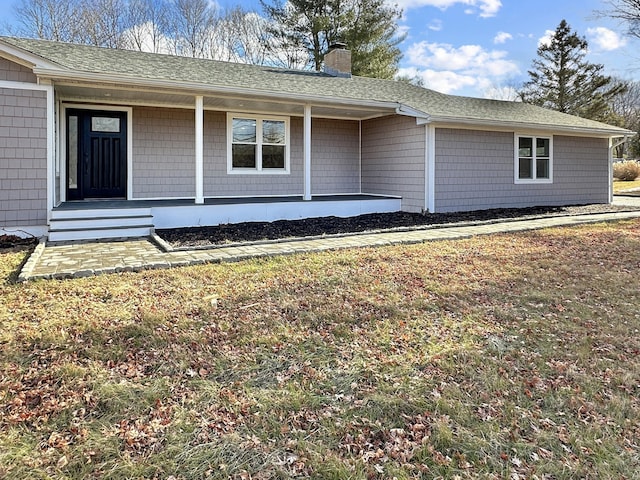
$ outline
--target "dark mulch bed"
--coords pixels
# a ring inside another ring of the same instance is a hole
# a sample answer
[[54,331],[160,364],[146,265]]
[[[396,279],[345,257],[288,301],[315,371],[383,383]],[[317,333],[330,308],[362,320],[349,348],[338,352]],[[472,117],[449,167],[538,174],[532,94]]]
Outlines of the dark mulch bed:
[[22,246],[29,246],[37,244],[38,239],[33,237],[26,238],[22,238],[14,235],[0,235],[0,249],[5,249],[17,247]]
[[349,218],[326,217],[296,220],[286,220],[270,222],[252,222],[205,227],[198,227],[156,230],[157,234],[174,248],[201,247],[226,244],[303,237],[353,233],[378,230],[428,226],[456,223],[481,222],[496,220],[517,219],[524,219],[529,217],[592,214],[634,210],[634,208],[599,204],[595,205],[564,207],[538,207],[511,209],[496,209],[454,213],[420,214],[401,212],[377,214],[368,214]]

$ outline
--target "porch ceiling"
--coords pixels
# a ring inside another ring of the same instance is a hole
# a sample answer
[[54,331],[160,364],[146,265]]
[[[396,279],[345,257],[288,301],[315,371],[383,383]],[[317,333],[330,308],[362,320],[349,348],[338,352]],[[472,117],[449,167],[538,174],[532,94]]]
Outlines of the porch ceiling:
[[[203,94],[181,91],[145,90],[126,89],[113,85],[96,86],[71,83],[67,84],[56,83],[56,92],[62,101],[81,103],[97,103],[114,105],[171,107],[184,108],[195,108],[195,95]],[[291,102],[286,99],[276,100],[255,95],[242,97],[225,95],[212,94],[204,97],[204,108],[211,110],[282,114],[294,116],[304,116],[304,104]],[[360,120],[396,113],[394,109],[387,107],[372,107],[336,104],[329,101],[325,103],[313,102],[312,107],[312,116],[324,118],[342,118]]]

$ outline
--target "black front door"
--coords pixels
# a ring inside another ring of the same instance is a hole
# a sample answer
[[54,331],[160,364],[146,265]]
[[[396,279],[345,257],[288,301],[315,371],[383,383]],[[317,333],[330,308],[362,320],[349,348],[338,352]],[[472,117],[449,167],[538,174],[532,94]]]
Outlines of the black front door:
[[67,199],[78,200],[89,198],[126,198],[127,178],[127,116],[125,112],[70,109],[67,113]]

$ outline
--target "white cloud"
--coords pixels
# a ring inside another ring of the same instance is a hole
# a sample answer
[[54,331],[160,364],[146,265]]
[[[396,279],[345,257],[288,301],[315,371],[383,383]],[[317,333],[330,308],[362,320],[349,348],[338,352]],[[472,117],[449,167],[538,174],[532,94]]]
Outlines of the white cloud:
[[589,37],[590,44],[595,44],[601,51],[613,51],[625,46],[627,42],[626,38],[621,37],[618,33],[605,27],[596,27],[587,29],[587,34]]
[[465,45],[458,47],[447,44],[422,42],[412,44],[406,51],[406,59],[411,67],[403,69],[407,75],[420,77],[424,80],[427,87],[445,93],[449,93],[466,88],[474,87],[477,91],[487,87],[506,77],[517,75],[519,71],[517,64],[507,58],[507,52],[498,50],[485,50],[481,45]]
[[428,29],[434,31],[441,31],[443,28],[443,24],[442,20],[436,19],[435,19],[428,25]]
[[513,39],[513,35],[509,33],[505,32],[498,32],[493,41],[495,45],[496,44],[503,44],[507,42],[509,40]]
[[465,5],[472,8],[466,8],[465,13],[470,14],[474,14],[480,11],[479,16],[485,18],[492,17],[496,15],[502,6],[501,0],[399,0],[395,3],[405,11],[414,8],[429,6],[435,7],[444,10],[454,5],[459,4]]
[[451,93],[457,90],[469,87],[478,87],[478,79],[471,76],[449,71],[437,71],[430,69],[420,70],[414,67],[402,68],[398,71],[399,76],[405,76],[411,78],[417,77],[423,80],[425,87],[444,93]]
[[457,48],[449,44],[439,43],[430,43],[423,41],[412,45],[406,51],[408,62],[415,66],[447,70],[462,71],[495,75],[504,75],[517,73],[518,69],[516,63],[506,59],[507,52],[498,50],[486,51],[481,45],[464,45]]
[[538,39],[538,46],[549,46],[555,34],[555,30],[546,30],[544,35]]

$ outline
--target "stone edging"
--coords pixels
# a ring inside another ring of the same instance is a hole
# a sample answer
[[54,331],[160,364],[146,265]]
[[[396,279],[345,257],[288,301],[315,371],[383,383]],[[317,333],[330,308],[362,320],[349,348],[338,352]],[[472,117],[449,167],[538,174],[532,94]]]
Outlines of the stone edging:
[[31,279],[31,275],[36,265],[43,253],[45,249],[46,243],[46,237],[41,237],[38,244],[23,266],[17,279],[17,282],[23,283]]
[[396,227],[355,232],[348,232],[324,235],[296,237],[289,237],[278,239],[270,239],[222,244],[215,244],[192,246],[174,247],[154,232],[150,237],[163,252],[196,251],[204,251],[235,247],[246,247],[326,239],[354,237],[364,235],[403,232],[410,232],[461,227],[492,225],[498,223],[505,223],[552,218],[578,217],[638,212],[640,209],[632,207],[611,212],[550,215],[545,214],[508,218],[500,218],[485,220],[473,220],[436,224]]

